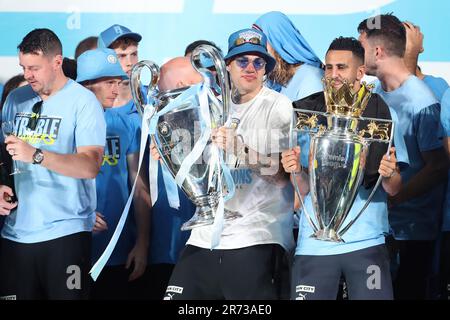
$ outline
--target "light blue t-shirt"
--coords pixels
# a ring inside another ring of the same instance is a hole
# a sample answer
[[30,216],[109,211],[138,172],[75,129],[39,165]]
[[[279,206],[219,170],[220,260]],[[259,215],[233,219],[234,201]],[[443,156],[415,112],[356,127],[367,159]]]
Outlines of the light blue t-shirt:
[[426,75],[423,80],[431,90],[435,96],[440,102],[445,92],[449,87],[448,83],[442,78],[429,75]]
[[[403,185],[405,184],[426,165],[425,164],[420,153],[437,149],[442,147],[442,128],[440,124],[440,106],[434,95],[424,82],[414,76],[410,76],[399,88],[390,92],[385,92],[379,82],[374,89],[386,102],[396,119],[396,135],[403,136],[410,165],[401,172]],[[390,227],[396,240],[432,240],[436,238],[438,232],[442,208],[444,185],[435,187],[427,193],[396,206],[389,210]],[[396,145],[397,149],[401,147]]]
[[291,101],[295,101],[303,98],[315,93],[323,91],[322,79],[324,75],[324,71],[322,69],[312,66],[308,64],[302,64],[297,70],[292,78],[286,86],[281,88],[280,93],[288,97]]
[[[140,144],[140,128],[135,126],[133,122],[128,119],[116,109],[109,109],[105,111],[106,131],[106,142],[104,152],[102,167],[96,179],[97,195],[97,206],[96,211],[104,215],[108,228],[107,230],[93,234],[92,249],[92,256],[94,262],[98,259],[105,249],[111,239],[126,203],[129,195],[129,179],[127,159],[127,155],[133,154],[139,152]],[[107,264],[108,265],[118,265],[125,264],[129,253],[135,244],[135,238],[133,228],[132,214],[128,222],[127,221],[115,248]]]
[[142,124],[142,118],[140,114],[138,112],[136,108],[135,104],[133,100],[130,100],[128,103],[120,107],[114,108],[114,110],[130,120],[133,124],[133,126],[137,128],[141,128]]
[[[2,237],[21,243],[32,243],[50,240],[76,233],[86,231],[91,231],[94,225],[96,201],[95,179],[78,179],[62,175],[41,166],[20,162],[20,169],[25,172],[14,176],[18,200],[18,207],[6,218],[2,233]],[[41,99],[32,89],[29,85],[14,90],[9,96],[6,102],[2,113],[4,121],[9,120],[15,120],[15,132],[17,136],[34,146],[50,152],[62,154],[75,154],[77,147],[88,146],[104,146],[106,130],[103,109],[92,92],[75,82],[69,79],[63,88],[46,100],[42,106],[42,111],[35,130],[31,131],[27,128],[33,105]]]
[[[441,105],[441,123],[443,127],[444,131],[444,137],[450,137],[450,89],[447,89],[442,98]],[[442,231],[450,231],[450,188],[448,183],[447,186],[446,195],[443,210],[443,220]],[[448,177],[448,181],[450,181],[450,171],[449,169]]]
[[[300,228],[295,255],[328,255],[341,254],[359,250],[381,244],[385,243],[385,235],[389,230],[388,218],[387,217],[386,194],[382,187],[380,186],[366,209],[363,213],[342,237],[345,242],[341,243],[319,240],[309,237],[313,234],[313,230],[305,216],[305,210],[300,217]],[[373,188],[367,189],[360,187],[354,202],[346,219],[343,224],[343,227],[347,226],[348,222],[356,216],[362,208]],[[306,211],[313,220],[316,226],[318,225],[314,215],[311,198],[309,194],[305,198]]]
[[137,111],[133,100],[130,100],[129,102],[122,106],[114,108],[115,109],[120,113],[124,115],[135,113],[137,113]]
[[321,80],[324,75],[324,71],[318,67],[312,66],[308,64],[304,64],[299,67],[294,75],[287,85],[283,86],[270,80],[266,81],[266,86],[271,89],[281,93],[288,97],[291,101],[295,101],[301,99],[317,92],[323,91],[323,85]]
[[[441,123],[444,128],[444,136],[448,137],[450,133],[450,97],[449,86],[447,82],[443,79],[439,77],[435,77],[428,75],[423,78],[423,80],[433,92],[436,97],[441,103]],[[443,220],[442,231],[450,231],[450,188],[447,183],[446,195],[443,207]],[[448,175],[448,179],[450,182],[450,169]]]
[[[293,102],[309,96],[312,94],[323,91],[323,87],[322,80],[324,73],[322,69],[306,64],[302,64],[297,70],[293,77],[287,85],[286,87],[282,87],[280,93],[284,94]],[[309,138],[307,134],[302,134],[298,136],[299,143],[305,150],[309,148]],[[308,164],[308,153],[304,152],[301,155],[301,164]]]
[[159,264],[163,263],[170,264],[176,264],[181,251],[184,247],[190,235],[190,231],[181,231],[180,229],[183,223],[189,220],[193,215],[196,209],[195,205],[187,198],[183,191],[178,189],[179,198],[180,202],[180,206],[178,210],[174,209],[169,206],[162,176],[161,164],[159,164],[158,169],[158,198],[152,209],[151,224],[151,233],[149,253],[149,264]]
[[[127,103],[122,106],[120,106],[113,109],[117,110],[120,113],[124,115],[134,115],[131,117],[133,122],[140,127],[141,127],[141,117],[138,112],[133,98],[127,102]],[[141,86],[141,91],[144,98],[147,96],[148,87],[146,86]]]

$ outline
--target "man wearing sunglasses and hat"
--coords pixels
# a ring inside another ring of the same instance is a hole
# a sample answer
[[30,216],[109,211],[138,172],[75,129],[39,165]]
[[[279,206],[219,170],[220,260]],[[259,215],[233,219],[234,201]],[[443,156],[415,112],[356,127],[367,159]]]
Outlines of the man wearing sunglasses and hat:
[[0,299],[86,299],[89,292],[89,258],[91,251],[91,233],[95,218],[95,178],[99,172],[105,140],[105,123],[101,106],[91,92],[65,76],[62,69],[62,45],[57,36],[49,29],[35,29],[26,35],[19,45],[19,60],[29,85],[11,91],[2,111],[2,120],[14,122],[14,134],[6,138],[7,149],[14,159],[20,161],[22,173],[14,176],[19,206],[8,215],[2,230],[2,256],[0,260]]
[[101,170],[96,180],[97,194],[96,221],[93,231],[93,263],[99,258],[108,244],[114,232],[129,195],[128,182],[132,185],[136,176],[138,177],[133,200],[137,233],[135,237],[131,220],[126,223],[119,240],[105,268],[99,278],[93,286],[91,297],[95,299],[127,299],[128,282],[136,279],[143,275],[147,264],[150,200],[148,187],[145,182],[144,169],[138,174],[138,166],[141,130],[129,117],[121,113],[117,109],[112,107],[118,94],[120,82],[128,79],[127,74],[122,70],[114,50],[103,48],[83,52],[77,60],[78,70],[77,81],[94,93],[105,110],[106,132],[106,143]]
[[293,189],[279,162],[280,152],[287,147],[292,107],[289,98],[263,86],[263,76],[274,68],[275,62],[266,49],[266,37],[259,30],[245,29],[233,33],[229,38],[229,51],[225,58],[233,87],[231,110],[226,126],[218,129],[213,135],[213,141],[232,155],[232,174],[236,187],[234,197],[225,203],[225,211],[237,212],[241,217],[225,222],[219,245],[212,250],[210,249],[213,226],[196,227],[192,231],[186,247],[175,268],[167,289],[165,299],[281,299],[282,266],[286,251],[291,250],[294,244],[292,233],[287,231],[292,229]]

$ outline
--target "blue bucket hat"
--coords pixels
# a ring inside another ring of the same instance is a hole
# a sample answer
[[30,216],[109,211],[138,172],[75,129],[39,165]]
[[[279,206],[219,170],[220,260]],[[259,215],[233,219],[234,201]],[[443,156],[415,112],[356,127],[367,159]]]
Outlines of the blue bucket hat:
[[100,33],[98,40],[98,48],[105,48],[109,47],[112,43],[118,39],[123,37],[127,37],[139,42],[143,38],[140,34],[132,32],[131,30],[121,25],[115,24]]
[[128,79],[127,74],[123,70],[119,62],[116,54],[114,50],[106,48],[97,48],[99,49],[89,50],[80,55],[77,60],[77,82],[82,82],[90,80],[93,80],[105,77],[120,77],[124,80]]
[[231,34],[228,40],[228,54],[223,58],[227,61],[237,56],[254,53],[261,56],[265,59],[266,63],[266,74],[273,70],[276,62],[274,58],[268,53],[267,48],[267,37],[261,31],[254,29],[243,29],[238,31]]

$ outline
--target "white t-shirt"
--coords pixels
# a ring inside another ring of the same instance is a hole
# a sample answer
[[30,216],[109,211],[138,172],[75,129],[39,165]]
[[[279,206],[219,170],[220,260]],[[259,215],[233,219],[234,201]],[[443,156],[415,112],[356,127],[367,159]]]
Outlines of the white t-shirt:
[[[274,165],[257,174],[249,169],[246,162],[241,162],[237,168],[232,168],[231,172],[236,185],[236,190],[232,199],[225,203],[225,209],[239,212],[243,217],[225,222],[219,246],[215,249],[236,249],[261,244],[279,244],[287,250],[293,249],[294,243],[292,231],[293,223],[293,207],[294,191],[288,178],[279,185],[266,179],[260,175],[274,175],[282,164],[278,160],[280,152],[288,148],[289,126],[292,115],[292,103],[287,97],[265,87],[252,100],[246,103],[237,105],[231,103],[230,118],[239,120],[239,124],[236,130],[237,134],[242,136],[245,145],[261,154],[272,154]],[[212,231],[212,226],[193,228],[188,244],[204,248],[210,248]]]

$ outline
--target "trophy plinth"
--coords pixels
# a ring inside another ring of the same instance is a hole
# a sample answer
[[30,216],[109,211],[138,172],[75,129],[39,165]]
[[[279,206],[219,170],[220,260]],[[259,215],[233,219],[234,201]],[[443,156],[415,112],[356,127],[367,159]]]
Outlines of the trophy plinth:
[[191,219],[182,225],[181,230],[184,231],[191,230],[192,228],[212,224],[214,221],[214,210],[213,209],[217,207],[219,200],[219,195],[216,191],[206,196],[198,197],[192,199],[193,203],[197,206],[196,212]]
[[309,237],[319,240],[335,242],[344,242],[341,237],[340,237],[336,231],[336,230],[328,228],[325,228],[317,231]]

